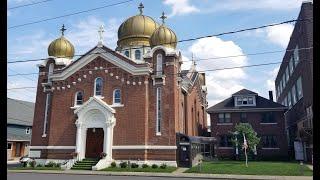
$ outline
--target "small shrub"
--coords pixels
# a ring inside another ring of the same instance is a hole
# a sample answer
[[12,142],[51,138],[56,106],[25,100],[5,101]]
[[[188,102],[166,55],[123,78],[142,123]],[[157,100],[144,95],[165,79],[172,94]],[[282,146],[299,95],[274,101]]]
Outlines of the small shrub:
[[43,165],[41,164],[39,164],[35,167],[43,167]]
[[140,166],[136,163],[132,163],[131,166],[131,168],[138,168]]
[[36,162],[34,160],[30,160],[32,161],[28,161],[30,162],[28,163],[30,167],[34,168],[36,166]]
[[127,162],[122,162],[119,164],[121,168],[126,168],[127,166]]
[[115,168],[116,166],[116,162],[112,162],[111,165],[112,168]]
[[49,163],[45,164],[45,167],[55,167],[56,165],[56,163],[51,161]]
[[56,163],[54,167],[60,168],[61,167],[61,163]]
[[154,169],[158,168],[158,165],[154,164],[153,163],[151,167]]
[[142,164],[142,168],[148,168],[149,166],[150,165],[144,164]]
[[167,167],[168,166],[164,163],[162,164],[161,164],[160,168],[162,169],[166,169]]

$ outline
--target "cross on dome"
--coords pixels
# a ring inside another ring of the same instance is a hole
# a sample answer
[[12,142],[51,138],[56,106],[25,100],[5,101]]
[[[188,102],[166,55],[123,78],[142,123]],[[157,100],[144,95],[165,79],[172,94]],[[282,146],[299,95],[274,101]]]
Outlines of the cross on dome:
[[140,12],[140,16],[143,12],[143,10],[144,6],[141,2],[138,7],[138,8]]
[[63,37],[64,35],[64,31],[68,29],[65,29],[65,27],[63,23],[61,30],[60,28],[60,30],[62,34]]
[[163,25],[165,22],[165,18],[166,20],[167,16],[166,17],[164,12],[162,12],[162,16],[159,17],[162,19],[162,20]]

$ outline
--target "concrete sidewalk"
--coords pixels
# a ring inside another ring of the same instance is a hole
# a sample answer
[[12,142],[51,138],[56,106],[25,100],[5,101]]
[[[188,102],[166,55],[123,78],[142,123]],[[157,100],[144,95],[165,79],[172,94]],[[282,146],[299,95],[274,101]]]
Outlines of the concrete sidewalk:
[[76,170],[54,171],[56,170],[8,170],[8,172],[13,173],[39,173],[46,174],[44,173],[51,174],[68,174],[87,175],[118,176],[134,176],[157,177],[162,177],[175,178],[179,177],[184,178],[190,178],[205,179],[203,178],[210,179],[249,179],[254,180],[252,179],[259,180],[312,180],[313,176],[269,176],[247,175],[239,175],[217,174],[208,174],[186,173],[165,173],[143,172],[116,172],[98,171]]

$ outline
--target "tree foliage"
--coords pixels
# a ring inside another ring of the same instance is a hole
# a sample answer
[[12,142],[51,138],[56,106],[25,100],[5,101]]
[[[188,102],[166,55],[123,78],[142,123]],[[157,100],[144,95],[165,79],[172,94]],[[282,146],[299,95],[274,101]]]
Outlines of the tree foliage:
[[[260,139],[261,138],[257,137],[257,133],[254,130],[251,125],[246,123],[247,124],[240,123],[242,124],[237,124],[235,127],[235,131],[231,133],[235,134],[234,135],[232,139],[232,143],[236,146],[237,143],[239,148],[240,147],[241,148],[244,142],[243,134],[244,134],[247,141],[248,147],[249,152],[251,149],[252,151],[254,150],[254,146],[258,145],[259,141],[260,143]],[[238,135],[235,135],[236,134]]]

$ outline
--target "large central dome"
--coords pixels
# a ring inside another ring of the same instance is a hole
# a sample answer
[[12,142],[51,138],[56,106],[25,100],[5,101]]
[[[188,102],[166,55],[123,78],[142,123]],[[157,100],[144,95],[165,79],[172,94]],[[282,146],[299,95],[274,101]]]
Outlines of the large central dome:
[[133,16],[129,18],[121,24],[118,30],[118,41],[117,43],[118,47],[122,48],[128,46],[150,46],[149,41],[149,39],[156,28],[157,29],[159,26],[159,24],[149,16],[142,15],[142,10],[140,10],[140,14],[138,15]]

